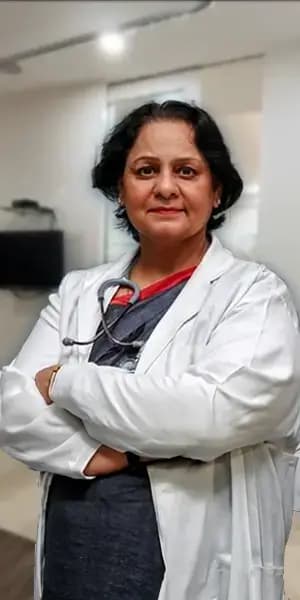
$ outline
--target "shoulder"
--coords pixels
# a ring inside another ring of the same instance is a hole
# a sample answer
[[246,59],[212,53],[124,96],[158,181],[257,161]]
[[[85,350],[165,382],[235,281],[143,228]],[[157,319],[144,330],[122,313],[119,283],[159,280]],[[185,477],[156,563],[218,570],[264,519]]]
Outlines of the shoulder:
[[298,321],[298,317],[292,295],[286,282],[275,272],[263,263],[243,259],[233,256],[232,266],[228,275],[228,279],[227,284],[232,286],[236,291],[236,300],[244,302],[266,302],[268,305],[279,304],[291,315],[295,325]]
[[284,295],[288,290],[287,286],[282,278],[262,262],[249,259],[242,251],[238,254],[234,253],[227,247],[223,245],[218,237],[216,241],[216,236],[214,236],[214,242],[217,252],[221,252],[222,262],[224,263],[226,260],[229,267],[224,274],[228,276],[228,280],[236,280],[243,288],[248,289],[254,285],[260,284],[271,291],[280,290]]
[[212,239],[212,243],[208,255],[208,266],[211,273],[216,275],[216,279],[221,286],[228,287],[232,290],[233,294],[239,292],[242,294],[246,293],[251,287],[259,284],[271,290],[278,287],[282,289],[286,289],[286,285],[275,273],[262,263],[257,261],[251,260],[241,252],[238,256],[225,246],[215,234]]
[[68,272],[63,278],[57,290],[50,293],[47,306],[42,309],[41,316],[50,323],[56,323],[57,315],[61,310],[62,306],[69,305],[71,297],[74,300],[80,296],[85,287],[87,282],[96,279],[104,279],[106,271],[110,269],[111,263],[107,263],[90,269],[79,269]]
[[290,294],[286,283],[278,274],[263,263],[239,258],[235,256],[233,258],[232,273],[236,276],[241,275],[245,282],[250,287],[257,285],[263,287],[271,293],[275,292],[283,295]]
[[293,318],[296,319],[296,312],[292,296],[287,284],[281,276],[261,262],[252,260],[242,254],[238,255],[234,253],[229,249],[224,246],[218,237],[213,236],[213,254],[217,257],[219,266],[221,264],[221,275],[216,282],[216,289],[219,297],[227,298],[227,306],[235,306],[238,304],[248,302],[266,304],[264,303],[272,304],[277,303],[283,305],[287,310],[293,314]]
[[95,280],[100,279],[105,276],[106,272],[108,272],[114,263],[105,263],[95,267],[84,269],[73,270],[67,273],[62,280],[60,287],[60,292],[63,293],[68,292],[73,289],[80,288],[89,282]]
[[62,292],[73,289],[80,289],[82,290],[87,288],[95,283],[99,282],[108,275],[111,277],[120,277],[122,273],[124,273],[133,259],[137,251],[135,247],[127,250],[118,258],[116,260],[108,262],[86,269],[73,270],[66,274],[61,283],[59,292]]

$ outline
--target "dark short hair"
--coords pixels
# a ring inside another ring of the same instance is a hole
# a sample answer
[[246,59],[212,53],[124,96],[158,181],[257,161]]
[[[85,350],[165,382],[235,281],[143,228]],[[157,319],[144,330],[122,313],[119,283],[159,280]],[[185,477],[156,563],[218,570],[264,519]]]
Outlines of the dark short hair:
[[241,194],[243,187],[243,182],[237,170],[232,163],[229,151],[218,127],[212,117],[204,110],[195,104],[174,100],[169,100],[161,103],[153,102],[146,103],[131,112],[117,124],[108,135],[103,144],[99,162],[94,167],[92,173],[93,187],[98,189],[110,200],[116,203],[115,214],[119,222],[120,227],[130,232],[135,240],[139,239],[138,233],[128,218],[126,210],[117,203],[119,197],[120,185],[128,155],[135,142],[142,127],[151,121],[166,120],[176,120],[183,121],[190,125],[194,132],[194,143],[207,162],[215,185],[220,185],[222,189],[220,206],[214,209],[207,225],[207,231],[219,228],[225,220],[224,212],[236,202]]

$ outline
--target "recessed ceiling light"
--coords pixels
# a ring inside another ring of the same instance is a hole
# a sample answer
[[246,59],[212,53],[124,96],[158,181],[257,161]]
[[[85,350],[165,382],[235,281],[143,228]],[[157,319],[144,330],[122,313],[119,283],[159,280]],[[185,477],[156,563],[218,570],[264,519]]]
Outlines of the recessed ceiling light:
[[119,33],[114,32],[104,34],[99,37],[99,44],[102,50],[108,54],[112,56],[116,56],[123,53],[125,49],[125,40],[123,35]]

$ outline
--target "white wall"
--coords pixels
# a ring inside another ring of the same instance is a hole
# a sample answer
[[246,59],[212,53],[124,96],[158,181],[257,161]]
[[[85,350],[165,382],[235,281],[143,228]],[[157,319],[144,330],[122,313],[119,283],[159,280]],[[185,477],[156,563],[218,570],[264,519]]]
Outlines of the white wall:
[[262,201],[260,209],[258,240],[258,255],[280,274],[288,283],[294,294],[297,305],[300,312],[300,272],[298,262],[300,246],[299,228],[300,216],[299,167],[300,111],[300,44],[276,49],[266,56],[264,68],[262,137]]
[[[101,261],[103,254],[103,242],[100,234],[103,217],[103,202],[91,187],[90,172],[95,159],[96,149],[101,143],[106,122],[106,103],[105,88],[101,85],[92,85],[30,93],[19,94],[3,97],[0,102],[0,205],[8,205],[13,198],[26,197],[39,201],[41,205],[51,206],[56,210],[60,227],[66,231],[66,270],[91,266]],[[4,364],[12,357],[35,320],[41,307],[45,304],[45,296],[27,297],[23,300],[12,296],[10,292],[0,291],[0,365]],[[0,212],[0,229],[4,224],[4,214]]]

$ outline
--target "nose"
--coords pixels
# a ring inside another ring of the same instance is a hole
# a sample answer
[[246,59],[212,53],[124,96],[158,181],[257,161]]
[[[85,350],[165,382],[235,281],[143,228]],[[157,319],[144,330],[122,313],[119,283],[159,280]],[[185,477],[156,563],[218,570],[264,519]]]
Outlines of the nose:
[[175,197],[178,195],[178,188],[177,183],[174,176],[172,172],[168,170],[162,170],[159,174],[156,180],[155,185],[155,196],[163,199],[167,199]]

